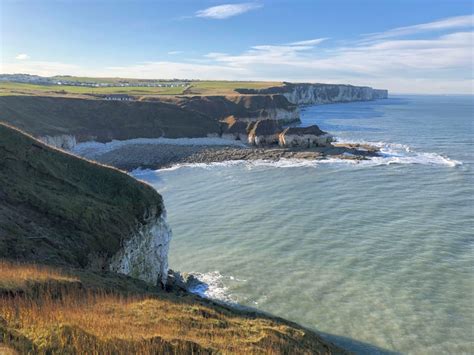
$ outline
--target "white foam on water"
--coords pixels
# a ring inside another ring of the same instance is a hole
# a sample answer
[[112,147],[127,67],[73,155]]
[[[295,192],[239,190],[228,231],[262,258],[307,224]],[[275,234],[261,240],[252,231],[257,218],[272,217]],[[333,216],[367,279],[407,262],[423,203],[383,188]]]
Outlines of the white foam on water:
[[380,149],[381,157],[373,157],[369,159],[370,163],[366,161],[360,161],[364,164],[375,165],[406,164],[435,165],[439,165],[451,167],[454,167],[458,165],[462,165],[462,162],[446,157],[437,153],[429,152],[417,152],[409,146],[405,144],[382,142],[383,141],[376,142],[354,141],[343,141],[338,139],[338,143],[352,143],[375,146]]
[[319,160],[297,159],[293,159],[283,158],[276,161],[272,160],[253,160],[249,161],[243,160],[236,160],[208,163],[188,163],[176,164],[169,168],[159,169],[160,172],[167,171],[173,171],[182,168],[196,168],[209,169],[242,165],[250,170],[257,167],[289,168],[302,167],[310,167],[314,168],[326,164],[343,164],[351,166],[369,167],[376,166],[397,164],[404,165],[410,164],[429,165],[435,165],[451,167],[462,165],[462,162],[447,157],[434,152],[417,152],[407,145],[398,143],[376,142],[338,140],[338,143],[356,144],[363,145],[374,146],[380,149],[381,156],[375,157],[369,157],[364,160],[350,159],[355,156],[350,153],[343,153],[344,158],[331,158]]
[[237,302],[233,296],[229,292],[229,288],[225,285],[226,281],[229,282],[246,282],[246,280],[239,279],[232,276],[223,276],[218,270],[210,272],[204,273],[199,273],[195,272],[191,273],[194,277],[198,279],[201,283],[193,287],[188,290],[190,292],[198,295],[202,297],[226,303],[227,304],[237,305]]

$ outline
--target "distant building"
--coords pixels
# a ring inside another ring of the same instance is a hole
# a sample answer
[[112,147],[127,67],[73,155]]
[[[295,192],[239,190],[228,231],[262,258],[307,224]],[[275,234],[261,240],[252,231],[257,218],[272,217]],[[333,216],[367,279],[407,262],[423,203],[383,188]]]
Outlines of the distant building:
[[130,96],[126,94],[112,94],[105,96],[105,100],[122,101],[133,101],[133,97]]

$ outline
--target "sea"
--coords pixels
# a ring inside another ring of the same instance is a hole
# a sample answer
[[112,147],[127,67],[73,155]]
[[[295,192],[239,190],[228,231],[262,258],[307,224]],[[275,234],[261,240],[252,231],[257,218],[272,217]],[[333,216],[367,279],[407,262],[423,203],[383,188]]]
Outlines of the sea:
[[332,342],[358,354],[473,354],[474,326],[474,151],[473,147],[474,96],[451,96],[393,95],[388,100],[309,106],[302,108],[302,126],[316,124],[335,135],[339,141],[376,144],[384,156],[360,162],[331,159],[324,161],[288,160],[179,165],[158,171],[136,170],[133,175],[150,183],[163,195],[173,233],[169,261],[171,269],[192,273],[206,285],[194,291],[206,297],[263,311],[298,323],[321,334]]

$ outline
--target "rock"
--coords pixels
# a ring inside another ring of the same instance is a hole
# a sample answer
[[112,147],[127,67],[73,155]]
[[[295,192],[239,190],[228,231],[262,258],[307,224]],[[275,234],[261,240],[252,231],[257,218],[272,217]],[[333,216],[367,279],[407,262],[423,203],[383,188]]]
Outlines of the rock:
[[249,129],[252,125],[251,123],[233,118],[233,116],[229,116],[225,121],[228,125],[226,130],[222,133],[222,138],[240,140],[244,142],[248,142],[248,135]]
[[278,144],[279,140],[279,135],[282,130],[281,126],[277,121],[273,120],[260,120],[255,123],[251,128],[249,132],[248,139],[249,143],[258,146],[264,146],[269,145]]
[[323,131],[316,125],[313,125],[308,127],[292,127],[286,128],[283,132],[279,134],[279,145],[282,147],[302,147],[306,148],[326,146],[330,145],[333,140],[333,136]]
[[204,286],[204,283],[198,279],[193,275],[185,272],[183,273],[176,271],[170,269],[168,272],[167,289],[171,290],[172,289],[182,290],[185,291],[189,291],[193,290],[198,287]]
[[145,219],[146,222],[138,227],[134,233],[126,240],[123,246],[113,257],[109,266],[110,270],[116,272],[128,275],[152,284],[165,286],[168,278],[168,257],[169,245],[172,233],[170,228],[166,221],[166,212],[164,208],[160,216],[153,212]]

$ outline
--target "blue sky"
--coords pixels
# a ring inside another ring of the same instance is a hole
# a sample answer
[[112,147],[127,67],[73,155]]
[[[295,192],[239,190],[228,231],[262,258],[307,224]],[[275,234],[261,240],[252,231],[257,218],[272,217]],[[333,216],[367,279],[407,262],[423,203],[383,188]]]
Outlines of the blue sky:
[[347,83],[387,88],[393,92],[434,93],[473,93],[473,71],[474,31],[473,24],[474,2],[461,0],[332,0],[184,1],[128,1],[112,0],[24,1],[0,0],[1,38],[1,73],[23,72],[42,75],[68,74],[73,75],[134,77],[141,78],[173,78],[247,80],[278,80]]

